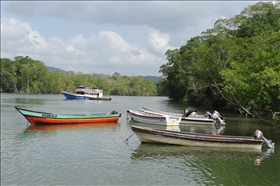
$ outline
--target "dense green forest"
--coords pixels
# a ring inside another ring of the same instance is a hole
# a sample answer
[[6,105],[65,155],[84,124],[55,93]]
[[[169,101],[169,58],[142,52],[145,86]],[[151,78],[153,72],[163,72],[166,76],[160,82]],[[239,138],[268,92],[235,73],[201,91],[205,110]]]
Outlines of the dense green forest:
[[221,106],[228,109],[236,109],[240,108],[252,117],[257,117],[264,120],[272,121],[280,125],[280,121],[277,115],[280,110],[280,4],[278,0],[275,4],[271,2],[260,2],[254,5],[246,7],[240,14],[230,18],[220,19],[216,21],[213,28],[201,33],[201,36],[194,37],[187,41],[186,45],[174,50],[168,50],[166,54],[168,62],[160,67],[160,71],[163,75],[162,79],[159,83],[159,89],[171,98],[177,101],[183,101],[197,105],[208,107]]
[[5,58],[1,58],[1,91],[4,92],[29,93],[59,93],[63,90],[68,91],[74,91],[76,86],[81,85],[103,89],[103,93],[106,95],[120,95],[137,96],[135,95],[144,96],[153,96],[157,95],[157,85],[154,80],[150,80],[141,76],[132,76],[134,77],[123,76],[116,72],[112,76],[100,74],[84,74],[80,72],[76,73],[72,71],[64,72],[60,70],[50,71],[48,67],[46,67],[44,63],[40,61],[32,59],[27,56],[17,56],[12,60]]

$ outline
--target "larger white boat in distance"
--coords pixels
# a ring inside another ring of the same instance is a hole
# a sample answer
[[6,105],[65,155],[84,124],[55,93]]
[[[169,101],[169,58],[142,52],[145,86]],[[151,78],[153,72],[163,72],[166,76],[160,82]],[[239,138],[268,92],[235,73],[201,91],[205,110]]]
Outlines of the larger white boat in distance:
[[91,100],[111,100],[111,98],[103,98],[103,91],[102,89],[94,88],[83,86],[77,86],[75,92],[75,93],[64,91],[62,91],[62,93],[65,97],[67,99],[74,99]]

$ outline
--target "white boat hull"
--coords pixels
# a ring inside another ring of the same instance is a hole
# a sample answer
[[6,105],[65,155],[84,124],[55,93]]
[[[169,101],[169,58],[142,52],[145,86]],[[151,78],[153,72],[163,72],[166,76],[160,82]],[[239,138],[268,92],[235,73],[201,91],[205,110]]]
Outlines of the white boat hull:
[[146,143],[158,143],[174,145],[192,146],[211,147],[235,148],[244,149],[261,149],[263,142],[262,140],[256,140],[251,137],[225,136],[206,135],[193,133],[175,132],[176,131],[161,130],[144,127],[136,126],[131,126],[133,131],[137,136],[141,142]]
[[[182,117],[180,123],[181,124],[193,124],[210,125],[214,125],[216,122],[216,120],[205,117],[201,116],[196,116]],[[174,113],[161,111],[145,107],[142,107],[144,112],[151,113],[166,114],[171,116],[178,117],[183,116],[180,114]]]
[[64,91],[62,91],[62,93],[66,98],[67,99],[79,99],[88,100],[92,98],[98,98],[98,97],[97,95],[83,94],[85,95],[80,94],[72,93]]
[[178,126],[181,120],[181,117],[171,117],[167,115],[155,114],[148,113],[132,110],[127,110],[128,115],[134,120],[138,122],[146,123],[151,124],[166,125],[171,126],[176,125]]
[[166,137],[158,135],[147,134],[143,133],[135,132],[141,142],[146,143],[159,143],[176,145],[191,146],[213,147],[234,148],[242,148],[246,149],[250,148],[257,149],[261,149],[262,146],[258,144],[254,145],[248,144],[234,144],[224,143],[206,142],[197,141],[181,139],[176,139],[168,137]]

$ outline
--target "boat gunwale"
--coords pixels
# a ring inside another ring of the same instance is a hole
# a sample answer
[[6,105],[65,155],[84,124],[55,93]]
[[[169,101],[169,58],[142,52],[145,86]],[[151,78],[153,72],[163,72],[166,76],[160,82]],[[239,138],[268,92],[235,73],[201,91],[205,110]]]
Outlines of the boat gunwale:
[[172,116],[176,117],[180,117],[182,118],[181,121],[188,121],[199,122],[203,122],[207,123],[207,122],[211,123],[215,123],[215,120],[211,118],[203,117],[203,115],[193,116],[184,117],[180,116],[180,114],[169,112],[162,111],[146,107],[142,106],[144,113],[146,109],[148,111],[156,112]]
[[26,109],[20,108],[15,106],[16,109],[23,115],[25,115],[21,112],[19,111],[21,110],[35,113],[48,114],[52,114],[54,113],[45,112],[37,111]]
[[166,116],[162,114],[156,114],[146,113],[139,111],[128,109],[127,108],[127,113],[129,113],[133,115],[146,118],[157,119],[166,119],[167,116]]
[[[29,116],[35,117],[38,118],[45,118],[52,119],[50,118],[58,119],[90,119],[94,119],[94,117],[90,117],[93,116],[100,116],[95,118],[105,118],[117,117],[121,117],[121,113],[114,114],[108,113],[102,113],[84,114],[56,114],[47,112],[35,111],[27,109],[23,109],[18,107],[15,107],[24,117]],[[26,111],[32,113],[42,114],[42,115],[43,116],[37,116],[29,114],[25,114],[21,112],[21,110]],[[86,116],[82,118],[67,118],[67,116]],[[52,117],[44,116],[43,114],[56,116],[62,116],[60,117]],[[63,117],[64,115],[66,117],[64,118]]]

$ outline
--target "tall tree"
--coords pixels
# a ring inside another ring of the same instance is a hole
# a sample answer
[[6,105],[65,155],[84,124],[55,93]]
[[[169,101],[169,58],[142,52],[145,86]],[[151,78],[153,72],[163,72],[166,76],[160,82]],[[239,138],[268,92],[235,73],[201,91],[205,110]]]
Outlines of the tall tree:
[[[279,46],[280,40],[280,15],[279,2],[274,3],[268,2],[266,3],[260,2],[244,9],[239,15],[226,19],[220,19],[215,23],[214,28],[206,30],[201,36],[194,37],[188,41],[186,45],[172,51],[168,50],[166,53],[168,62],[160,67],[160,71],[164,74],[161,83],[162,87],[169,90],[162,91],[168,93],[168,96],[176,100],[181,100],[187,98],[205,106],[213,106],[218,103],[234,108],[239,107],[245,110],[249,115],[261,117],[260,113],[269,113],[265,115],[271,119],[276,111],[280,110],[279,78],[280,50]],[[185,83],[180,82],[185,81]]]
[[1,66],[1,91],[5,91],[3,90],[10,92],[18,92],[17,83],[17,67],[15,63],[9,59],[5,58],[4,58],[0,60]]

